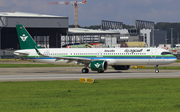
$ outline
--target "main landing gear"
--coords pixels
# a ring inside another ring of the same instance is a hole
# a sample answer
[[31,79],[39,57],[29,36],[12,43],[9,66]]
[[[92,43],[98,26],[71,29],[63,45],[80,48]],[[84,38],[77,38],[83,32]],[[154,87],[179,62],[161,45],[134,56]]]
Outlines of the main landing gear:
[[155,73],[159,73],[158,66],[159,65],[155,65],[155,69],[156,67],[155,72]]
[[82,73],[89,73],[89,69],[87,67],[89,66],[87,65],[84,66],[86,67],[82,69]]
[[82,71],[82,73],[89,73],[89,69],[87,68],[83,68]]
[[104,71],[98,71],[98,73],[104,73]]
[[[83,68],[82,71],[82,73],[89,73],[89,69],[87,68]],[[104,71],[98,71],[98,73],[104,73]]]

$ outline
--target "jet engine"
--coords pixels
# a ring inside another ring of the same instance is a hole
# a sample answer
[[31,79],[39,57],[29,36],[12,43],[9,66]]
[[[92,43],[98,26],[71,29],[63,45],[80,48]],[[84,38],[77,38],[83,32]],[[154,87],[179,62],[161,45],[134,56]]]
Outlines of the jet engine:
[[107,62],[103,60],[98,60],[96,61],[92,61],[90,65],[90,67],[92,71],[98,71],[99,73],[103,73],[106,69],[107,71],[108,66]]
[[130,69],[130,65],[113,65],[112,67],[116,70],[129,70]]

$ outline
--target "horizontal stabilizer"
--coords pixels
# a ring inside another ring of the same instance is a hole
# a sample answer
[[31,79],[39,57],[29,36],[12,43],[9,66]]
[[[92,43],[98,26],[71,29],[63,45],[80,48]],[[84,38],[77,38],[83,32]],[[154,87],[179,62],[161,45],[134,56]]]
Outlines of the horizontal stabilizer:
[[14,54],[20,56],[28,56],[30,54],[28,52],[17,50],[19,51],[15,51]]

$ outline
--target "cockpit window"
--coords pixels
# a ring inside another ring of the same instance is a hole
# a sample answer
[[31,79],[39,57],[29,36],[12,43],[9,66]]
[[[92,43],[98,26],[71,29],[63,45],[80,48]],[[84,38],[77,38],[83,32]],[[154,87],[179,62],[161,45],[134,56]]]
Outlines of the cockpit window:
[[161,55],[168,55],[172,53],[169,52],[162,52]]

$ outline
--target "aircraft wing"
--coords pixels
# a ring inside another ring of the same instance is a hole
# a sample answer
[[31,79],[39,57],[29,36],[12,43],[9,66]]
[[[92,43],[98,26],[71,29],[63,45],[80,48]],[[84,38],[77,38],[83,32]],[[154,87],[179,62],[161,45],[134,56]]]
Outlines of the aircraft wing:
[[[87,58],[75,57],[60,57],[52,56],[52,58],[56,58],[56,62],[57,61],[64,59],[62,60],[68,60],[67,64],[68,63],[69,63],[73,61],[77,61],[78,63],[82,63],[87,64],[91,62],[91,59]],[[50,57],[51,57],[51,56],[50,55]]]

